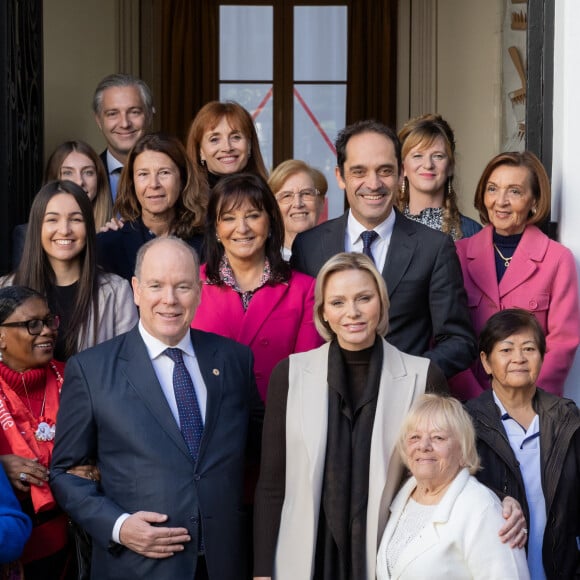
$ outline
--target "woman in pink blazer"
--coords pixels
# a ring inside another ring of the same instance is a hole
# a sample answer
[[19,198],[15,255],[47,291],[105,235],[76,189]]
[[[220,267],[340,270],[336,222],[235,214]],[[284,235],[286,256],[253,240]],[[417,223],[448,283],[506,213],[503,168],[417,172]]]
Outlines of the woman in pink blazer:
[[255,356],[254,368],[258,389],[264,401],[270,375],[275,365],[292,353],[306,351],[321,345],[323,341],[316,330],[313,320],[314,288],[315,280],[307,275],[292,271],[282,258],[281,249],[284,237],[284,226],[276,200],[263,178],[247,173],[225,177],[213,188],[208,207],[205,246],[206,263],[201,268],[202,291],[201,302],[192,323],[192,327],[216,333],[250,346]]
[[[542,370],[537,382],[545,390],[562,396],[564,383],[573,361],[580,338],[580,320],[577,276],[574,257],[568,249],[547,237],[535,225],[546,219],[550,211],[551,196],[549,179],[539,159],[532,152],[501,153],[489,162],[478,183],[474,202],[485,228],[473,237],[459,240],[456,245],[462,269],[474,329],[478,335],[491,315],[503,309],[517,307],[522,308],[534,314],[546,335],[547,349]],[[489,380],[478,362],[472,369],[459,374],[450,381],[452,394],[463,400],[473,398],[489,387]]]

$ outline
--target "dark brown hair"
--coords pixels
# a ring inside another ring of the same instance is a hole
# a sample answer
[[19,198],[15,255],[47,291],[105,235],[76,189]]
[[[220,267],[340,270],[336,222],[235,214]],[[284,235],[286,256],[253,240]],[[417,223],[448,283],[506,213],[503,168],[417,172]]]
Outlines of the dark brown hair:
[[486,323],[480,334],[479,341],[479,351],[489,357],[497,343],[516,333],[526,330],[530,330],[534,335],[535,340],[543,360],[546,350],[546,341],[544,333],[539,323],[533,314],[523,309],[517,308],[513,308],[500,311],[491,316]]
[[120,179],[117,198],[114,207],[114,212],[119,213],[125,221],[136,221],[141,215],[142,209],[135,192],[134,179],[134,166],[136,158],[145,151],[153,151],[165,154],[175,163],[179,170],[181,182],[181,193],[175,205],[175,218],[172,227],[173,233],[178,237],[186,240],[202,230],[206,203],[203,184],[194,175],[190,161],[182,144],[177,138],[160,133],[152,133],[141,137],[130,151]]
[[269,219],[270,232],[265,244],[265,254],[270,264],[272,277],[269,283],[274,284],[287,281],[290,276],[290,267],[282,258],[281,250],[284,238],[284,225],[276,199],[265,181],[259,176],[249,173],[242,173],[225,177],[218,182],[212,192],[208,206],[205,237],[206,273],[208,281],[218,285],[223,283],[219,274],[219,265],[225,249],[217,240],[217,224],[225,212],[238,208],[244,201],[248,201],[256,209],[265,211]]
[[[75,304],[73,305],[68,329],[64,337],[66,359],[77,352],[77,337],[86,328],[92,309],[94,321],[99,321],[98,300],[98,274],[96,256],[96,232],[91,202],[84,190],[71,180],[50,181],[42,187],[34,198],[31,208],[22,259],[14,274],[14,285],[27,286],[47,296],[49,288],[56,285],[56,277],[42,244],[42,229],[47,206],[50,200],[56,195],[63,193],[71,195],[78,204],[82,214],[86,231],[86,241],[85,246],[78,256],[80,271],[78,291]],[[97,341],[97,324],[94,324],[94,341]]]

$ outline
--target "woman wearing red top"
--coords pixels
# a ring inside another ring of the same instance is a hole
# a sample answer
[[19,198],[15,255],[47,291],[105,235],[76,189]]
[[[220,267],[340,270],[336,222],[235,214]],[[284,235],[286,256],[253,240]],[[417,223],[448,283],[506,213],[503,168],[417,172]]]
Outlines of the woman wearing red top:
[[29,287],[13,286],[0,289],[0,409],[0,460],[24,510],[33,520],[33,531],[22,556],[26,580],[42,579],[47,580],[64,578],[69,564],[69,552],[67,548],[67,517],[57,506],[48,484],[48,471],[54,443],[55,424],[63,378],[63,364],[52,360],[59,322],[58,317],[51,314],[43,296]]

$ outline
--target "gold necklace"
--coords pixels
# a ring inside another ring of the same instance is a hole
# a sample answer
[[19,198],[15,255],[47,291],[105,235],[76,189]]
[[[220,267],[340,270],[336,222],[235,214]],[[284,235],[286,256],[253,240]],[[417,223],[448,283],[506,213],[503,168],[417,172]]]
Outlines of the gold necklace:
[[494,242],[494,247],[500,257],[504,262],[505,269],[509,266],[513,256],[509,257],[504,256],[495,243]]

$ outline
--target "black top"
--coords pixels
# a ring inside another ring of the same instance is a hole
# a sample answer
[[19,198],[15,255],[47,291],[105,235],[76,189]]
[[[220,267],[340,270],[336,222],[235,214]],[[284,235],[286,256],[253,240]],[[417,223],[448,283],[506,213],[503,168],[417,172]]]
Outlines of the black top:
[[[114,273],[130,281],[134,273],[137,253],[140,247],[156,236],[145,225],[140,218],[132,222],[126,222],[121,229],[104,232],[97,235],[97,261],[104,271]],[[201,262],[202,256],[203,235],[197,234],[190,238],[183,240],[196,250]]]
[[[330,388],[327,449],[315,561],[315,579],[354,578],[364,561],[367,498],[368,494],[368,467],[370,459],[370,444],[375,413],[382,360],[371,360],[378,341],[372,348],[357,352],[335,348],[336,357],[330,351],[328,380]],[[264,425],[260,478],[256,493],[254,531],[254,576],[272,576],[275,553],[285,492],[286,460],[286,415],[289,385],[289,358],[276,365],[270,379]],[[426,392],[448,392],[445,376],[432,362],[428,368]],[[353,525],[340,531],[336,521],[351,517]],[[337,474],[342,473],[349,477],[330,478],[330,470]],[[333,508],[332,503],[341,503],[343,508]],[[347,460],[348,468],[341,466]]]
[[54,354],[54,358],[65,363],[67,359],[65,352],[65,339],[69,330],[72,313],[77,299],[79,283],[78,281],[68,286],[53,286],[48,289],[47,294],[48,303],[51,313],[58,315],[60,318],[60,322]]

